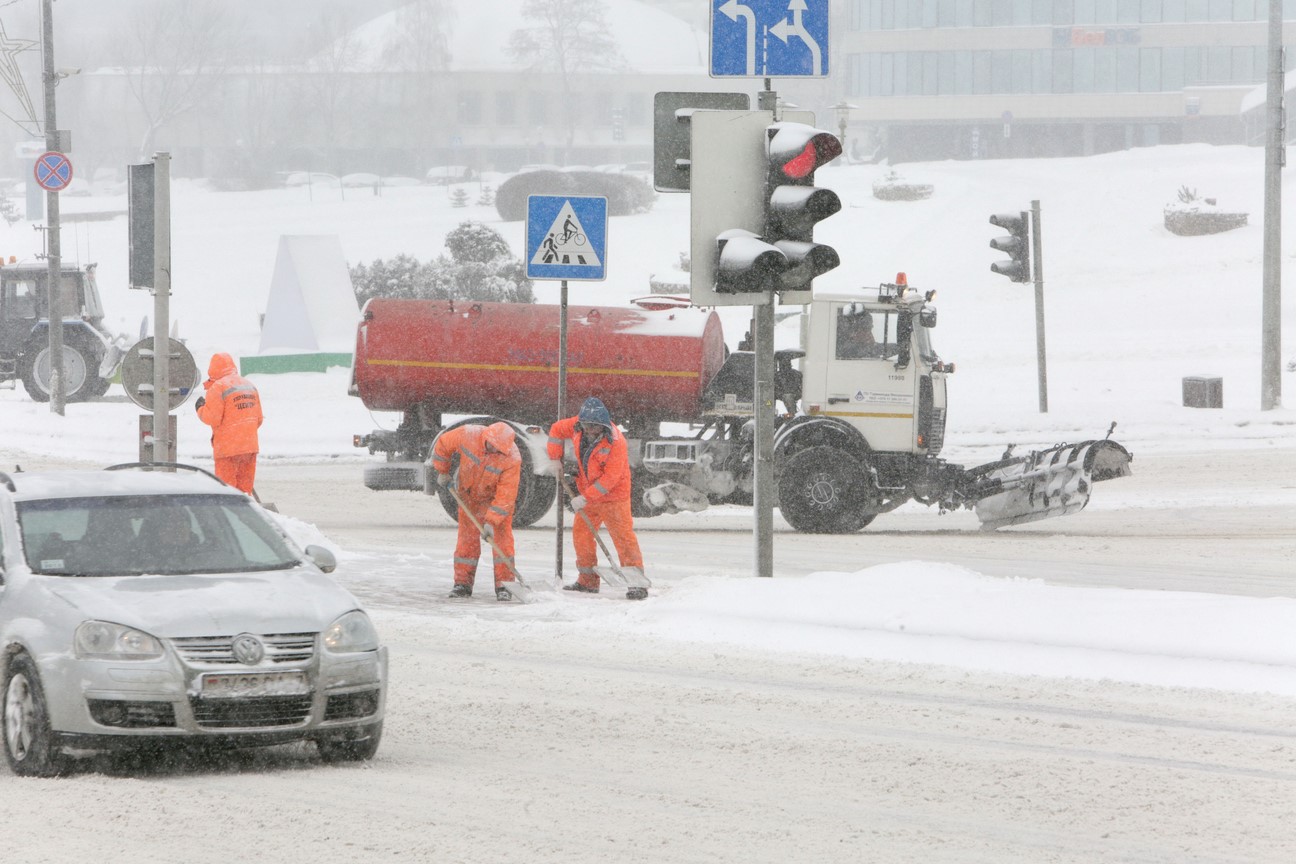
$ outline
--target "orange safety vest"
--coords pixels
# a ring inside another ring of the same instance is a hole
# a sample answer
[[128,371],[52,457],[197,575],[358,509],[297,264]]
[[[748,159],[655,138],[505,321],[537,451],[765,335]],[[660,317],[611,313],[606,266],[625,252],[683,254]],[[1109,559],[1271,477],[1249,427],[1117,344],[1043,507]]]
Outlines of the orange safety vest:
[[209,378],[204,384],[204,405],[197,409],[198,418],[213,428],[212,441],[214,459],[259,453],[258,430],[263,420],[260,398],[255,386],[239,375],[232,357],[224,352],[212,356],[208,370]]

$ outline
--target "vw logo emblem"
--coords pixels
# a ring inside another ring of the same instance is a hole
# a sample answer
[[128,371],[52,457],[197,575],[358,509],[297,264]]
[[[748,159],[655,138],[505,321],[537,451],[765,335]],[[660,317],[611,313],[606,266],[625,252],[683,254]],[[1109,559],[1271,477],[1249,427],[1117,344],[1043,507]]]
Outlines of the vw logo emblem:
[[259,638],[251,634],[245,633],[235,637],[232,644],[232,653],[237,660],[245,665],[257,665],[264,658],[265,652],[263,644]]

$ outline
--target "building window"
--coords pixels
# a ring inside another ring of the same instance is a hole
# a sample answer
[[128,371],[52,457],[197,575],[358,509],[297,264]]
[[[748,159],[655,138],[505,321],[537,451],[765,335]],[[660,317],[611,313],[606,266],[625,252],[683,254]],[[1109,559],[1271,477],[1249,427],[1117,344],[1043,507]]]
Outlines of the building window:
[[1032,93],[1052,93],[1052,52],[1046,49],[1032,51]]
[[1185,22],[1186,18],[1186,0],[1162,0],[1162,21],[1169,23]]
[[1159,23],[1162,19],[1162,4],[1161,0],[1141,0],[1141,4],[1139,17],[1139,21],[1143,23]]
[[511,91],[497,91],[495,95],[495,122],[499,125],[515,125],[517,121],[515,94]]
[[1141,11],[1141,4],[1140,0],[1118,0],[1117,9],[1117,23],[1138,23]]
[[1095,48],[1078,48],[1073,50],[1074,59],[1073,74],[1073,87],[1075,93],[1087,93],[1094,92],[1095,68]]
[[1251,46],[1232,48],[1231,69],[1231,83],[1251,83],[1259,80],[1262,76],[1257,73],[1254,67],[1255,52]]
[[482,120],[482,96],[479,91],[465,90],[458,94],[458,119],[460,123],[474,125],[480,124]]
[[1184,72],[1184,50],[1180,48],[1165,48],[1160,50],[1162,60],[1161,67],[1161,86],[1163,91],[1175,91],[1182,90],[1185,85]]
[[1011,56],[1011,94],[1031,93],[1032,52],[1028,50],[1015,50],[1010,52]]
[[1162,88],[1161,77],[1162,68],[1161,57],[1161,48],[1147,48],[1145,49],[1138,49],[1140,66],[1138,88],[1142,92],[1160,92]]
[[1053,51],[1053,93],[1069,93],[1074,92],[1074,49],[1059,49]]
[[529,91],[527,97],[527,116],[529,125],[543,125],[547,122],[548,116],[545,94],[541,91]]
[[969,95],[973,92],[974,70],[973,51],[956,51],[955,56],[955,88],[954,92],[960,95]]
[[978,94],[988,94],[993,92],[991,84],[991,51],[975,51],[973,55],[973,93]]
[[650,102],[645,92],[632,92],[625,95],[625,122],[631,127],[642,127],[651,124],[651,113]]

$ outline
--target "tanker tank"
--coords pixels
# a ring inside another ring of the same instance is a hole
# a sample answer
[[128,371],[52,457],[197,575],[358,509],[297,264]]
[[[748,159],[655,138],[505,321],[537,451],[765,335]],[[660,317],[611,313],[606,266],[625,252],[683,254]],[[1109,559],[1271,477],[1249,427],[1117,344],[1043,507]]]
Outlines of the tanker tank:
[[693,308],[652,309],[632,307],[568,306],[567,405],[558,413],[559,305],[371,298],[365,305],[358,330],[351,390],[370,410],[407,411],[421,405],[438,413],[491,415],[547,425],[556,416],[573,416],[587,396],[599,396],[619,423],[636,426],[664,422],[695,422],[700,415],[704,390],[724,362],[726,350],[717,313]]

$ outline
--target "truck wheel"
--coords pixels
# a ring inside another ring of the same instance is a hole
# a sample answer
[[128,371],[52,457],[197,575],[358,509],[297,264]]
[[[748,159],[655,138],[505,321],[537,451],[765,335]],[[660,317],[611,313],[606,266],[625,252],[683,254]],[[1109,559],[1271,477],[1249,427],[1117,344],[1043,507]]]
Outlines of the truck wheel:
[[876,514],[870,511],[867,476],[859,460],[844,450],[828,446],[816,446],[799,451],[788,457],[778,482],[778,497],[780,510],[785,520],[796,530],[807,533],[853,533],[871,522]]
[[532,474],[529,478],[530,482],[520,487],[513,525],[518,528],[530,527],[547,513],[552,506],[556,497],[556,480],[551,477]]
[[[98,362],[82,343],[75,341],[65,342],[63,349],[64,395],[67,402],[83,401],[93,387],[92,380],[97,381]],[[47,344],[26,354],[27,360],[22,375],[23,384],[28,394],[35,402],[46,402],[50,400],[52,392],[51,381],[51,355]]]

